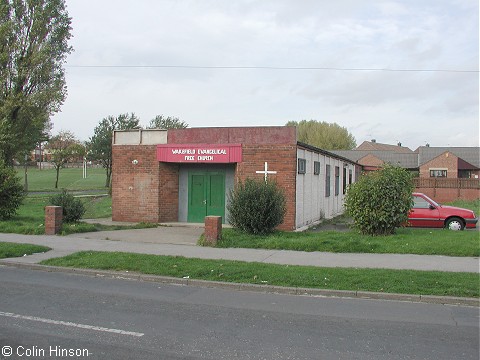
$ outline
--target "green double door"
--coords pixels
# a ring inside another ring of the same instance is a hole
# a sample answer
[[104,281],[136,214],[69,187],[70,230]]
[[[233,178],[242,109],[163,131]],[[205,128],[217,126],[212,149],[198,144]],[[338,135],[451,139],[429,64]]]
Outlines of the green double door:
[[188,178],[188,222],[194,222],[203,223],[205,216],[221,216],[224,223],[225,219],[225,172],[190,172]]

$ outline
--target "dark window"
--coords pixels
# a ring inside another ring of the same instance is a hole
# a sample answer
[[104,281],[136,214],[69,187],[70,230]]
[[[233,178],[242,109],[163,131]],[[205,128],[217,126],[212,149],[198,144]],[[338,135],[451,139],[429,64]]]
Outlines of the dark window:
[[330,171],[330,165],[326,165],[326,169],[325,184],[325,196],[328,197],[330,196],[330,180],[331,176]]
[[299,158],[298,161],[298,174],[305,174],[306,172],[306,159],[303,159]]
[[472,175],[472,171],[470,170],[458,170],[458,178],[470,178],[474,177]]
[[347,193],[346,192],[347,182],[347,168],[344,167],[343,170],[343,194]]
[[349,173],[349,184],[352,184],[353,178],[352,170],[350,168]]
[[447,170],[430,170],[430,177],[447,177]]
[[314,175],[319,175],[320,173],[320,162],[316,161],[314,161]]
[[337,165],[335,168],[335,196],[338,196],[339,194],[340,177],[340,173],[339,168]]

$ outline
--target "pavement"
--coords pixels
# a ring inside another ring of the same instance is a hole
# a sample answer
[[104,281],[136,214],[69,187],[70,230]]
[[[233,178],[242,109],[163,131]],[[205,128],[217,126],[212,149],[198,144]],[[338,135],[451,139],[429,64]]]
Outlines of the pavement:
[[[278,250],[231,248],[227,249],[195,246],[197,241],[204,230],[203,224],[170,223],[155,228],[128,230],[105,231],[74,234],[67,236],[60,236],[5,234],[0,234],[0,241],[44,245],[54,249],[48,252],[16,258],[2,259],[0,263],[16,263],[35,264],[46,259],[63,256],[80,251],[114,251],[162,255],[182,256],[191,258],[232,260],[290,265],[299,265],[323,267],[364,268],[458,272],[466,272],[479,273],[479,257],[459,257],[420,255],[386,254],[359,254]],[[112,224],[111,220],[106,219],[101,222]]]

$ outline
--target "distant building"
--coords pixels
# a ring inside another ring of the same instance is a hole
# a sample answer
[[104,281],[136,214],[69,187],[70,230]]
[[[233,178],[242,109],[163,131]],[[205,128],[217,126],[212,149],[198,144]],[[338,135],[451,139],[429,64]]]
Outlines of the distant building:
[[383,164],[388,163],[399,166],[417,174],[415,181],[417,191],[426,193],[437,201],[450,201],[458,198],[475,199],[479,198],[480,180],[480,147],[440,147],[422,146],[413,151],[407,147],[403,147],[400,143],[396,145],[382,144],[374,140],[364,142],[354,150],[342,151],[331,151],[334,153],[362,165],[365,172],[378,170]]

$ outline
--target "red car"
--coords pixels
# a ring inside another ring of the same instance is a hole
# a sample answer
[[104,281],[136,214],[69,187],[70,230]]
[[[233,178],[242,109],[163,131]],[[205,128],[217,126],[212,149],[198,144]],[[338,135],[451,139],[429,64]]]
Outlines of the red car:
[[478,218],[472,210],[450,206],[442,205],[438,204],[423,193],[412,193],[414,205],[409,213],[408,222],[410,226],[421,227],[446,228],[452,230],[462,230],[465,228],[475,228],[478,221]]

